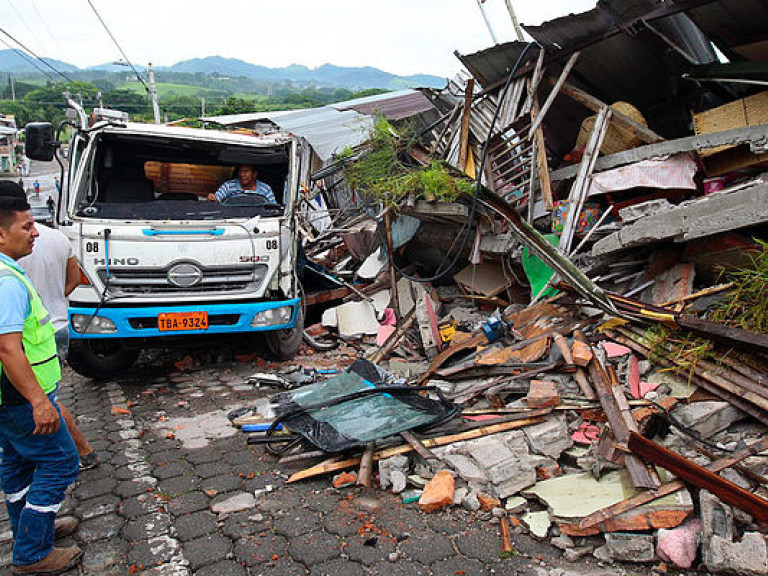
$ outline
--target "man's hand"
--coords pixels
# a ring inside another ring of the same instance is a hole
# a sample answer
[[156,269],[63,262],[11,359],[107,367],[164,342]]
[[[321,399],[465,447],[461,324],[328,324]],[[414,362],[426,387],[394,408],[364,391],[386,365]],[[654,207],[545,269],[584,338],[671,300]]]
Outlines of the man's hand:
[[207,200],[213,202],[218,201],[218,199],[216,197],[215,193],[209,193],[207,196]]
[[33,417],[35,424],[34,434],[53,434],[58,431],[60,424],[60,415],[48,398],[43,401],[32,405],[33,413]]

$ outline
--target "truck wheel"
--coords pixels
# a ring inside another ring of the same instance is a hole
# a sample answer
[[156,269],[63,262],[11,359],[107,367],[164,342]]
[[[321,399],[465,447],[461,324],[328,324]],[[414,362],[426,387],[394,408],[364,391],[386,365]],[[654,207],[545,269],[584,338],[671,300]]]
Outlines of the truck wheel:
[[68,364],[78,373],[84,376],[96,379],[107,379],[123,374],[133,365],[138,358],[140,350],[126,347],[122,341],[110,339],[99,340],[95,339],[78,339],[70,341],[67,359]]
[[284,360],[292,358],[298,351],[302,343],[304,327],[304,315],[303,310],[300,305],[297,322],[295,328],[265,332],[264,336],[267,348],[270,354],[277,359]]

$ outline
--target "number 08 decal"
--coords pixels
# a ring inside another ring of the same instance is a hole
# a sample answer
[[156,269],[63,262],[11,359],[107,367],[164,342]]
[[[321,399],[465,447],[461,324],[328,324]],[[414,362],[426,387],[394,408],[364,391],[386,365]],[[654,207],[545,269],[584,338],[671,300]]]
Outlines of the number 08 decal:
[[276,250],[278,247],[278,240],[274,239],[276,240],[266,240],[266,249],[269,250]]

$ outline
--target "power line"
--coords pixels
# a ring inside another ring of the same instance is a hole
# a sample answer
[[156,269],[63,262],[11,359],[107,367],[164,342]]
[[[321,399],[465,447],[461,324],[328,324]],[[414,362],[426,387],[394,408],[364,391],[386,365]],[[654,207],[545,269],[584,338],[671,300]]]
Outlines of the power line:
[[65,74],[57,69],[44,59],[39,56],[33,51],[26,46],[5,30],[0,27],[0,31],[4,34],[14,42],[20,46],[30,54],[61,76],[70,83],[74,81]]
[[142,78],[121,47],[105,22],[97,10],[91,0],[87,0],[89,5],[113,42],[118,49],[126,63],[130,66],[136,77],[142,84],[146,90],[148,94],[152,94],[150,90],[143,78]]
[[33,60],[22,51],[6,42],[4,39],[0,38],[0,42],[1,42],[10,49],[14,51],[45,76],[55,83],[55,78],[48,73],[37,65],[34,60]]
[[29,0],[32,6],[38,17],[46,29],[48,33],[48,37],[52,40],[58,49],[61,56],[63,60],[67,61],[68,59],[66,53],[58,41],[45,20],[40,12],[37,7],[34,0]]

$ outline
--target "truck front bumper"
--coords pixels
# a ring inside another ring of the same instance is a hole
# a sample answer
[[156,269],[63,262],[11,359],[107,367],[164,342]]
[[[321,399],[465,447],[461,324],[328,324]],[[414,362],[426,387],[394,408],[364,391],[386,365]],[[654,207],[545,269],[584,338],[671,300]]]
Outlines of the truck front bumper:
[[[296,327],[299,314],[300,298],[288,299],[290,300],[243,303],[229,303],[198,305],[135,307],[85,307],[73,306],[69,308],[70,339],[113,338],[147,338],[192,335],[243,333],[289,329]],[[208,312],[208,328],[202,329],[165,331],[158,328],[158,316],[163,313]],[[282,308],[290,308],[290,320],[283,323],[253,326],[254,320],[256,316],[269,311],[276,311]],[[72,322],[75,315],[80,319],[78,323]],[[79,331],[74,327],[80,325]]]

